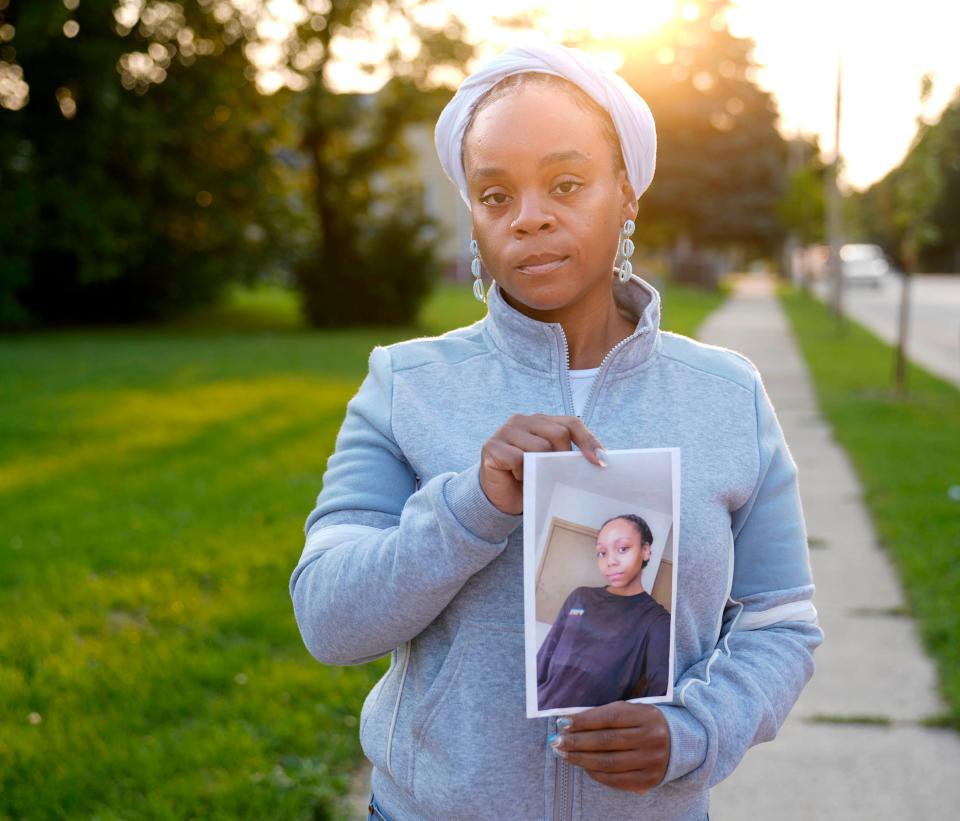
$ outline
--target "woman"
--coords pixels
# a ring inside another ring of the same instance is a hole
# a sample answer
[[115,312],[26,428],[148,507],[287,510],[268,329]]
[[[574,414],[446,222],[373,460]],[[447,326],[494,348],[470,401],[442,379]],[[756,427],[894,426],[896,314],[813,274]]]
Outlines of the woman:
[[[289,583],[296,616],[307,649],[324,664],[360,664],[391,653],[391,667],[367,697],[360,719],[360,742],[374,766],[372,811],[390,819],[704,819],[709,788],[730,773],[750,745],[773,737],[813,670],[813,650],[820,643],[795,468],[755,368],[740,355],[659,331],[660,295],[627,268],[637,200],[652,180],[655,152],[654,122],[645,103],[622,79],[562,46],[514,49],[486,64],[464,82],[437,122],[437,144],[445,169],[471,208],[477,274],[492,276],[485,319],[450,334],[373,349],[368,375],[349,405],[315,508],[308,518],[306,547]],[[570,450],[575,445],[598,471],[606,461],[603,448],[680,447],[682,464],[674,701],[656,705],[616,702],[558,720],[525,718],[522,564],[522,488],[524,452]],[[571,373],[597,368],[588,390],[573,394]]]
[[537,655],[538,703],[540,710],[603,705],[618,700],[666,695],[668,688],[670,633],[670,614],[643,589],[641,574],[650,561],[653,537],[645,520],[633,513],[610,518],[597,532],[596,549],[598,568],[610,583],[603,587],[577,587],[565,600]]

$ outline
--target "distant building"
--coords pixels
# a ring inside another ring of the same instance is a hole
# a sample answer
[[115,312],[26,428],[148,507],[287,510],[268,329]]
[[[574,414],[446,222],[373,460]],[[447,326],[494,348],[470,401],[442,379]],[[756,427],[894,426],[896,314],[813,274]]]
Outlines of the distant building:
[[[469,251],[471,224],[469,213],[456,188],[443,172],[434,144],[433,123],[422,123],[406,127],[403,136],[413,158],[411,165],[392,167],[384,172],[372,175],[369,180],[372,191],[386,195],[397,186],[413,183],[423,186],[425,211],[437,223],[440,234],[438,250],[445,276],[466,281],[471,279]],[[298,147],[282,146],[274,150],[274,158],[293,172],[306,172],[310,165],[310,160],[306,153]],[[390,205],[375,198],[371,206],[372,214],[378,216]],[[373,105],[377,94],[356,94],[356,98],[365,106]],[[355,138],[362,143],[364,135],[358,126]],[[308,207],[300,201],[299,208]]]
[[407,129],[406,136],[411,152],[416,159],[416,173],[424,189],[425,208],[428,214],[439,223],[441,234],[439,252],[447,277],[467,280],[471,279],[470,271],[469,245],[471,230],[471,222],[469,212],[458,191],[443,171],[435,148],[432,124],[418,124]]

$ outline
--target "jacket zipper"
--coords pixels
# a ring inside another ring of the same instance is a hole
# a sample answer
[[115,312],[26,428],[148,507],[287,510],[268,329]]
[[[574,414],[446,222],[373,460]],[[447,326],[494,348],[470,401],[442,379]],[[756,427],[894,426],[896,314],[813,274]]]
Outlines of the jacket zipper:
[[396,779],[392,766],[392,750],[394,734],[402,695],[412,650],[412,644],[408,641],[402,646],[404,656],[402,664],[397,694],[391,719],[388,731],[386,750],[386,768],[388,773],[392,778]]
[[[554,818],[558,821],[572,821],[573,811],[571,776],[571,765],[558,758],[556,764],[554,807]],[[650,329],[645,327],[618,342],[610,349],[602,360],[583,409],[581,419],[585,421],[588,417],[600,387],[604,369],[618,350],[627,343],[648,333]],[[570,374],[570,358],[568,341],[561,325],[560,330],[564,356],[563,378],[567,410],[571,412],[575,412]]]
[[570,368],[570,358],[568,342],[563,327],[559,325],[560,335],[562,342],[564,358],[564,363],[562,375],[562,380],[565,388],[566,406],[565,410],[572,414],[575,411],[573,397],[572,386],[569,374]]
[[[644,327],[625,338],[621,340],[609,350],[600,363],[598,371],[594,379],[581,417],[582,421],[587,419],[600,387],[600,383],[604,368],[608,365],[615,353],[627,343],[646,334],[650,331],[650,327]],[[565,367],[564,365],[563,376],[568,411],[575,412],[574,405],[572,387],[570,376],[570,359],[568,342],[562,326],[559,328],[563,346]]]
[[573,813],[571,790],[571,765],[565,761],[557,758],[557,769],[553,818],[557,821],[572,821]]

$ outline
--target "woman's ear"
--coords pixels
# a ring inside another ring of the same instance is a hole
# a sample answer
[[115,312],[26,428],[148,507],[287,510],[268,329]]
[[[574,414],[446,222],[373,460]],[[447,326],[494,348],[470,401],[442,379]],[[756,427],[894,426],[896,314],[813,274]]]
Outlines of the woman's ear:
[[625,172],[621,170],[619,173],[619,191],[621,199],[621,223],[629,219],[635,221],[638,213],[638,201],[633,188],[629,181]]

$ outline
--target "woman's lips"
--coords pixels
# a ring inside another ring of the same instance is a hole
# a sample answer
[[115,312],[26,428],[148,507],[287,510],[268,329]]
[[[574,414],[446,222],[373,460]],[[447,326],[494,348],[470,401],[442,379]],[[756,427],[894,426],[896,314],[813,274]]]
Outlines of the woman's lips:
[[612,582],[620,580],[624,576],[623,572],[616,573],[607,575],[608,580]]
[[531,262],[517,266],[517,270],[523,273],[530,274],[542,274],[551,272],[562,266],[570,258],[565,256],[538,262]]

